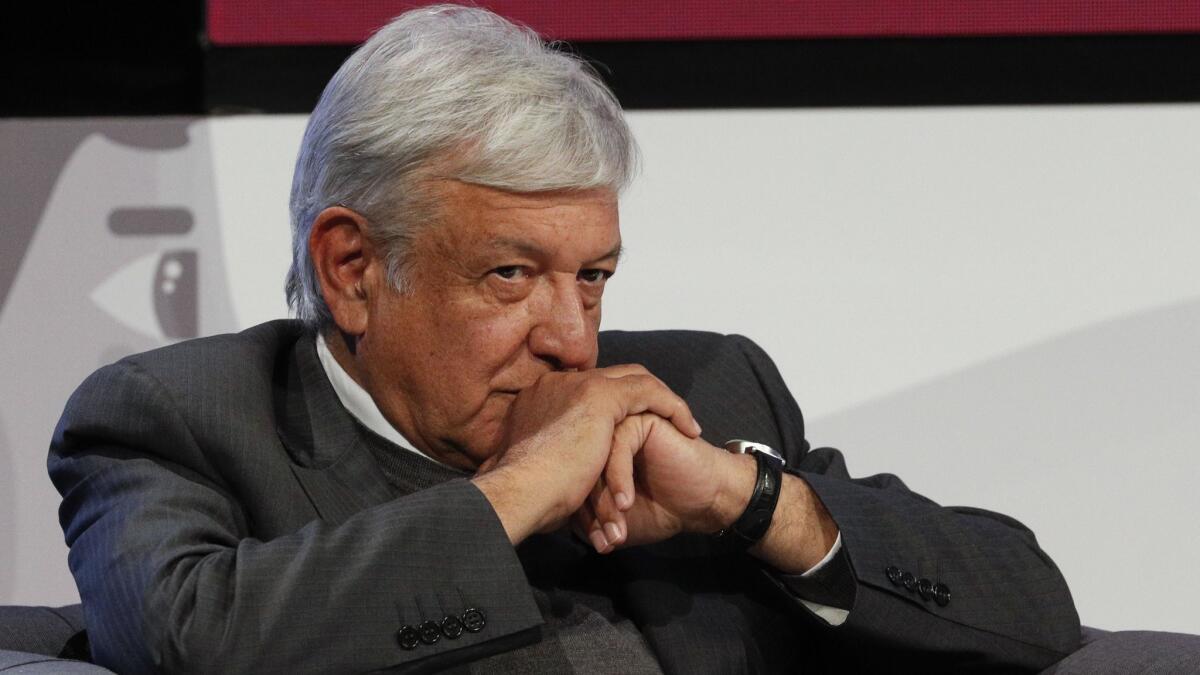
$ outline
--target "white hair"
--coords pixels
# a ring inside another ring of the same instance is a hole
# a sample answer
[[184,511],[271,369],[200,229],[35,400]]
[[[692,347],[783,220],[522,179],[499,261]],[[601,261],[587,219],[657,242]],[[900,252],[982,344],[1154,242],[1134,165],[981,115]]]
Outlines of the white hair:
[[294,259],[285,285],[289,304],[304,323],[317,328],[333,323],[307,248],[314,217],[329,206],[342,205],[368,218],[370,238],[384,250],[390,284],[405,291],[406,253],[414,230],[435,217],[436,204],[430,204],[420,184],[434,165],[440,176],[516,192],[604,188],[618,192],[631,180],[638,153],[618,102],[587,63],[544,42],[534,31],[513,24],[484,9],[453,5],[437,5],[409,11],[392,20],[350,56],[327,85],[308,123],[295,168],[290,203]]

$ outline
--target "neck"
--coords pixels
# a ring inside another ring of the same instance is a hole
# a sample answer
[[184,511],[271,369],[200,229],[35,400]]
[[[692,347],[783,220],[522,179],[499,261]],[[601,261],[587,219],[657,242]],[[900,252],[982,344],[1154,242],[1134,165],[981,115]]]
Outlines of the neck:
[[334,327],[323,332],[323,337],[329,352],[342,370],[364,391],[371,397],[384,420],[403,436],[406,441],[426,456],[444,464],[464,471],[475,472],[479,465],[466,452],[451,441],[433,442],[421,435],[414,424],[407,423],[405,419],[399,419],[379,404],[379,398],[375,396],[371,379],[365,376],[355,337],[344,333]]

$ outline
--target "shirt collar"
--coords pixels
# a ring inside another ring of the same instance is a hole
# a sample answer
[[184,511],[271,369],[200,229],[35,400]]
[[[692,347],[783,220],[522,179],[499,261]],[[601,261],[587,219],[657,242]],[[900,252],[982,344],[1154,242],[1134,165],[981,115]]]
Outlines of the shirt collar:
[[369,393],[358,384],[344,369],[332,354],[322,334],[318,332],[316,340],[317,353],[323,369],[343,407],[359,422],[370,431],[400,447],[443,466],[447,465],[421,452],[396,429],[384,416]]

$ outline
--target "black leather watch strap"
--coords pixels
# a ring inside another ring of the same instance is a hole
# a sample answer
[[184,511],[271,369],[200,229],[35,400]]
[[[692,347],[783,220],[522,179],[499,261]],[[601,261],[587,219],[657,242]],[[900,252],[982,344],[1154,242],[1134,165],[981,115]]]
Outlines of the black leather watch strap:
[[715,535],[718,541],[731,550],[744,551],[761,539],[769,529],[778,502],[782,481],[782,470],[780,462],[762,453],[753,453],[757,466],[757,476],[753,492],[745,511],[735,522]]

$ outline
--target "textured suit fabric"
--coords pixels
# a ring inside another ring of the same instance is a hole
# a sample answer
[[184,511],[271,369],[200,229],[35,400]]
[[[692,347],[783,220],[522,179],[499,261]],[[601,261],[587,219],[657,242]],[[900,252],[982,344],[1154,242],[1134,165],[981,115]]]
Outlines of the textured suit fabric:
[[[64,499],[60,514],[97,661],[122,672],[359,671],[397,667],[420,672],[449,667],[538,640],[543,619],[526,582],[526,566],[556,567],[555,551],[514,552],[487,500],[467,480],[455,480],[395,500],[356,426],[321,372],[311,337],[294,322],[279,320],[238,334],[192,341],[123,360],[92,375],[70,399],[52,442],[48,468]],[[620,551],[602,562],[611,597],[637,625],[666,672],[815,672],[857,670],[1039,670],[1073,650],[1079,642],[1079,623],[1064,581],[1028,531],[1010,518],[977,510],[938,507],[889,475],[851,481],[839,451],[808,448],[799,410],[770,359],[747,338],[680,332],[626,333],[601,334],[602,363],[642,362],[687,400],[713,444],[734,437],[752,438],[783,450],[790,468],[812,486],[842,530],[846,568],[855,576],[849,621],[829,629],[796,600],[806,581],[773,573],[744,556],[721,555],[706,536],[682,536],[655,545]],[[471,606],[487,612],[485,630],[404,651],[394,639],[397,627],[461,612]],[[889,582],[884,570],[892,564],[950,585],[954,599],[943,608]]]

